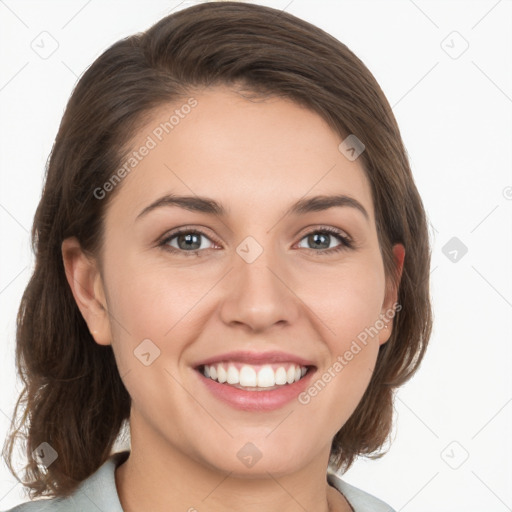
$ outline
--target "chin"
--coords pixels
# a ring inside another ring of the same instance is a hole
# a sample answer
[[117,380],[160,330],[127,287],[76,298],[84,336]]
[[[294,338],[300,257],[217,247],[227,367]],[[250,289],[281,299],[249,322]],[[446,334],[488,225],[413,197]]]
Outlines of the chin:
[[[215,457],[210,450],[203,459],[211,468],[223,473],[229,473],[231,477],[246,479],[259,478],[268,478],[268,474],[277,477],[293,473],[308,464],[303,444],[298,443],[296,448],[283,446],[278,443],[273,443],[263,440],[268,433],[264,433],[261,442],[256,441],[246,441],[251,437],[244,437],[244,442],[229,442],[229,446],[219,446],[222,451],[219,457]],[[296,457],[290,457],[291,452]]]

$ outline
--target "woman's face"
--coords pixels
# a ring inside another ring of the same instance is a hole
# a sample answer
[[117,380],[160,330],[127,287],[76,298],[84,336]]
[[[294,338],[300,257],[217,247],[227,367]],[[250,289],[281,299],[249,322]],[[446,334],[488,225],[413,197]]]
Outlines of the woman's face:
[[[251,100],[220,86],[193,96],[197,100],[162,106],[134,139],[132,159],[107,211],[102,277],[96,280],[95,291],[108,309],[108,317],[88,321],[98,343],[112,343],[120,374],[132,400],[131,424],[132,438],[147,453],[180,453],[208,467],[241,474],[285,474],[319,460],[327,462],[332,438],[353,412],[370,380],[380,345],[387,340],[392,328],[382,329],[381,317],[389,316],[397,296],[386,284],[369,184],[359,160],[348,159],[338,147],[342,141],[317,114],[285,99]],[[351,200],[329,206],[313,197],[348,196]],[[203,374],[205,363],[209,363],[210,379]]]

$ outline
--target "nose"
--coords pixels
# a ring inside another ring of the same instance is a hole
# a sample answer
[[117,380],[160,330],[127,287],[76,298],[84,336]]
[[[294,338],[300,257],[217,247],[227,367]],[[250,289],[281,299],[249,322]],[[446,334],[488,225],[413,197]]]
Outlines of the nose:
[[271,250],[265,249],[255,260],[245,259],[238,254],[234,255],[233,269],[229,272],[223,291],[224,295],[220,312],[222,320],[226,325],[242,327],[251,332],[262,332],[279,325],[283,327],[294,323],[300,317],[301,301],[294,292],[294,281],[291,273],[284,264],[284,260],[278,258]]

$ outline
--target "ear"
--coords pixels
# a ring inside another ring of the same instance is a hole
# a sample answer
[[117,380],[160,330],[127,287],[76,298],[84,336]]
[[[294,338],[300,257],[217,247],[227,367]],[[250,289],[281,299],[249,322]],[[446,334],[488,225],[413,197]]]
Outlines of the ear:
[[90,330],[91,334],[97,343],[101,345],[111,345],[111,335],[109,318],[101,275],[96,262],[85,255],[76,237],[71,237],[64,240],[61,246],[62,257],[67,280],[79,309]]
[[379,330],[379,344],[381,345],[388,341],[391,335],[393,327],[393,318],[395,315],[397,310],[401,309],[402,305],[397,305],[398,299],[398,285],[400,282],[402,274],[405,255],[405,247],[401,244],[395,244],[392,250],[396,268],[398,275],[398,282],[397,286],[389,276],[386,281],[386,294],[381,311],[381,316],[382,320],[387,327],[385,327]]

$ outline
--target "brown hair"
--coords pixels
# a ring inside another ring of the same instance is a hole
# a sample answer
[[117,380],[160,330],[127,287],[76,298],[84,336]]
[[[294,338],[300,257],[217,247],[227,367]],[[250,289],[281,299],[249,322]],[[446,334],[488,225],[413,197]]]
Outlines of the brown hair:
[[[346,470],[358,455],[376,456],[388,437],[392,426],[393,390],[410,378],[421,362],[433,326],[429,292],[430,246],[425,212],[411,173],[399,129],[386,98],[369,70],[346,46],[322,30],[288,13],[253,4],[233,2],[209,2],[190,7],[163,18],[148,30],[118,41],[105,51],[83,74],[69,100],[46,168],[46,181],[32,226],[32,247],[36,257],[35,269],[23,295],[17,317],[16,362],[24,388],[16,404],[12,426],[2,452],[13,475],[13,447],[19,438],[24,439],[27,458],[24,483],[32,496],[67,496],[108,458],[124,421],[130,417],[130,398],[119,375],[111,347],[95,343],[76,304],[65,275],[61,251],[62,240],[75,235],[87,253],[100,259],[106,208],[119,186],[104,200],[97,200],[93,190],[108,180],[123,161],[133,135],[154,109],[207,86],[220,85],[243,88],[262,97],[273,95],[288,98],[318,113],[342,138],[352,133],[366,145],[360,157],[371,186],[379,241],[386,275],[399,282],[398,301],[402,308],[394,318],[391,338],[380,347],[376,368],[369,386],[355,411],[333,439],[330,463]],[[45,469],[30,455],[44,441],[58,452],[58,458]],[[405,246],[405,260],[400,281],[391,250],[396,242]]]

